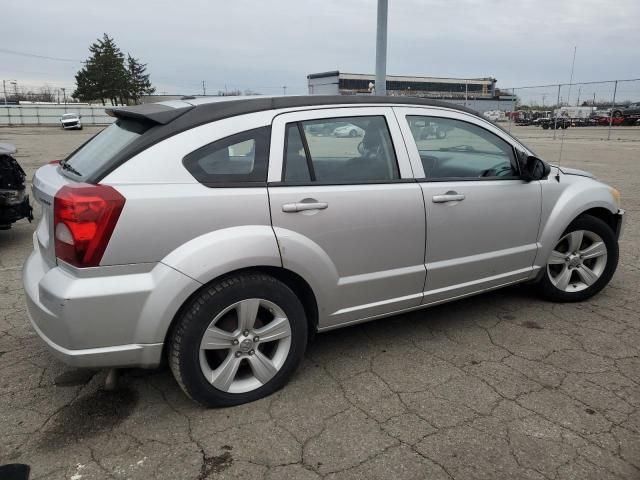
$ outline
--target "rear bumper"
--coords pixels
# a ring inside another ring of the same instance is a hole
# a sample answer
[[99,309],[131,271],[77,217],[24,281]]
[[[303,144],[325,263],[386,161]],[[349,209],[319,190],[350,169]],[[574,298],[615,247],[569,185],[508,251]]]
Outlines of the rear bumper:
[[84,269],[82,278],[59,266],[49,268],[37,248],[27,260],[23,268],[23,281],[29,317],[35,330],[55,356],[65,363],[77,367],[156,367],[161,361],[164,340],[170,323],[181,305],[200,284],[162,263],[146,266],[98,267],[94,269]]

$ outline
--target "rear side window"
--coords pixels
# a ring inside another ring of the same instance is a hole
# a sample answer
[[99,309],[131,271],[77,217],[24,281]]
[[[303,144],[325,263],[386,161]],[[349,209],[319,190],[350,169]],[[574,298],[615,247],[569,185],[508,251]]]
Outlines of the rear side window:
[[321,184],[344,183],[382,183],[395,180],[400,178],[396,157],[388,127],[384,116],[364,116],[360,117],[345,117],[306,121],[288,124],[286,134],[285,162],[283,181],[291,183],[304,182],[313,182]]
[[266,126],[232,135],[207,145],[187,155],[183,160],[183,165],[199,182],[209,186],[220,186],[226,184],[264,184],[267,178],[268,159],[270,136],[270,127]]
[[74,169],[65,169],[65,174],[72,172],[75,176],[83,179],[91,177],[126,147],[145,133],[151,126],[150,124],[128,119],[118,119],[118,120],[100,132],[68,157],[64,162]]

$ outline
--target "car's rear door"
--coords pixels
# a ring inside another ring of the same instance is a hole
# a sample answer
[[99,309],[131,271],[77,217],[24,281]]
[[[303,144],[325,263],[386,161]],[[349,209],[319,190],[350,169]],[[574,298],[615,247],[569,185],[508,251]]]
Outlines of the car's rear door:
[[[537,240],[541,210],[541,187],[538,181],[528,182],[521,179],[514,146],[500,129],[475,116],[453,110],[403,107],[395,109],[407,145],[414,171],[424,194],[427,228],[426,262],[427,276],[424,303],[433,303],[530,278],[534,273],[533,264],[538,247]],[[430,130],[420,135],[418,126],[430,125]]]
[[[371,106],[305,110],[277,116],[273,121],[269,173],[269,193],[273,227],[277,237],[284,267],[297,273],[310,282],[318,301],[321,329],[386,314],[420,304],[425,279],[424,256],[425,235],[424,204],[420,187],[414,180],[403,140],[391,108]],[[345,125],[353,125],[345,134]]]

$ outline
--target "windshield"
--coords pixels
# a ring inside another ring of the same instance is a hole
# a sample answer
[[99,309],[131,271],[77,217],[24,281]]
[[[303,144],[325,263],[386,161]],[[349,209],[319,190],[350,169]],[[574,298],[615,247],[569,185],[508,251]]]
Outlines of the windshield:
[[77,116],[77,114],[63,114],[62,117],[63,119],[76,118]]
[[91,176],[107,163],[126,147],[142,135],[150,128],[148,124],[126,119],[118,119],[116,122],[103,130],[69,156],[62,164],[65,174],[71,174],[75,178],[86,178]]

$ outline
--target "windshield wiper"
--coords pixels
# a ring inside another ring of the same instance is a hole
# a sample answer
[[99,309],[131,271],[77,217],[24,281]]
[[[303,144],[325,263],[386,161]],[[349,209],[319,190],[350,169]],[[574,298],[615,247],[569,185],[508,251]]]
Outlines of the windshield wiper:
[[81,173],[72,166],[67,163],[69,162],[60,162],[60,166],[65,170],[69,171],[75,175],[81,177],[82,175]]

